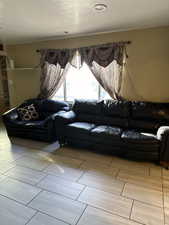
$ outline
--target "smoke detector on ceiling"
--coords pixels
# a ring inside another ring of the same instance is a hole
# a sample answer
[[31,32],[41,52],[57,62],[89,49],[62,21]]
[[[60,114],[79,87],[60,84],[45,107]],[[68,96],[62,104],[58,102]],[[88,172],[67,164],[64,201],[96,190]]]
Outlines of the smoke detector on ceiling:
[[95,4],[94,9],[98,12],[103,12],[107,9],[107,5],[106,4],[102,4],[98,3],[100,4]]

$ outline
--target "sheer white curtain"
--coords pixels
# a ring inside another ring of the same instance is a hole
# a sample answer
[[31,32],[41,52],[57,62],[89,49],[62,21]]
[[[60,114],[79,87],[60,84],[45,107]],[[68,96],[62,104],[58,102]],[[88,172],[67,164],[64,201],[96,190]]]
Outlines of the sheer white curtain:
[[81,55],[82,63],[85,62],[88,66],[99,83],[105,90],[113,99],[121,99],[120,93],[123,76],[124,66],[125,65],[124,61],[126,57],[126,50],[125,43],[121,42],[117,43],[114,43],[100,46],[86,47],[79,49],[80,55]]
[[91,67],[90,68],[93,74],[99,83],[113,99],[118,99],[120,98],[120,94],[122,81],[122,76],[123,68],[114,60],[113,62],[106,67],[103,67],[98,64],[95,62],[93,62]]
[[41,88],[40,86],[41,92],[39,96],[41,98],[51,98],[54,96],[61,86],[66,78],[67,72],[72,64],[68,63],[67,64],[65,68],[61,68],[60,64],[54,65],[55,64],[50,64],[47,62],[46,61],[43,70],[43,78],[40,78],[44,81],[41,81]]
[[71,65],[71,63],[74,57],[73,57],[75,53],[75,50],[65,49],[60,50],[58,49],[42,49],[41,51],[40,49],[41,59],[41,69],[40,88],[40,94],[37,96],[40,98],[52,98],[56,93],[57,92],[64,81],[66,77],[67,72]]

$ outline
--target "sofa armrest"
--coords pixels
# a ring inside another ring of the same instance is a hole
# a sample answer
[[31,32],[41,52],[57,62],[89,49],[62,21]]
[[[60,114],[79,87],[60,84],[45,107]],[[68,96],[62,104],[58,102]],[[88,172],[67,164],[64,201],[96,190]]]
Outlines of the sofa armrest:
[[165,167],[168,168],[169,168],[169,126],[162,126],[158,129],[157,134],[158,141],[159,140],[161,141],[160,148],[160,164]]
[[162,140],[164,137],[169,135],[169,126],[162,126],[158,129],[157,134],[157,136],[158,140]]
[[4,113],[2,116],[3,121],[6,122],[10,121],[15,120],[18,118],[18,113],[16,108],[14,108]]
[[51,122],[54,123],[55,119],[58,115],[60,115],[61,112],[64,113],[67,111],[60,111],[56,113],[54,113],[50,115],[44,119],[44,124],[46,125]]
[[76,115],[74,111],[70,111],[66,112],[61,111],[59,112],[58,112],[55,118],[55,122],[56,124],[58,123],[64,125],[71,123],[75,121]]

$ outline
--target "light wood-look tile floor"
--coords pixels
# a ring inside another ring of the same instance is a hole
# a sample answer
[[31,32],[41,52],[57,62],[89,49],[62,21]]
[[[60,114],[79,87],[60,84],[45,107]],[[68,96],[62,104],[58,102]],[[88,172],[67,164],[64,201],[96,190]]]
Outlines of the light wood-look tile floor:
[[58,143],[51,144],[24,139],[16,138],[8,138],[5,128],[0,124],[0,225],[102,225],[169,225],[169,172],[161,167],[149,162],[136,162],[123,159],[108,155],[104,155],[83,149],[74,149],[70,147],[63,147],[58,150]]

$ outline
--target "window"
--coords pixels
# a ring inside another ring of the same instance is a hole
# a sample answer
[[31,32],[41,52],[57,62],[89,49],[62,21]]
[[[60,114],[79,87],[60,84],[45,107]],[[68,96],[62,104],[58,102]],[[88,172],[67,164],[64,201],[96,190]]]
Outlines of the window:
[[93,99],[97,100],[104,99],[109,99],[111,98],[107,92],[101,87],[86,64],[82,64],[84,66],[79,69],[73,68],[75,67],[70,67],[70,68],[66,77],[66,80],[62,85],[54,97],[54,99],[56,99],[68,101],[72,101],[75,99]]

